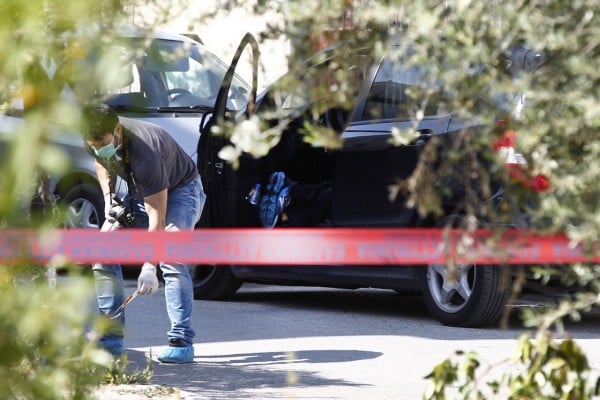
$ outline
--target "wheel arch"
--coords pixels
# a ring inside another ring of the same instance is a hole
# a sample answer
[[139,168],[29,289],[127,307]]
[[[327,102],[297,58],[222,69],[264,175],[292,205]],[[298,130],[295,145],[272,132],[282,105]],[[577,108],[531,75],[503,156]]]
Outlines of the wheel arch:
[[89,174],[83,171],[74,171],[70,173],[63,176],[57,180],[53,191],[55,195],[59,196],[64,196],[69,190],[78,185],[85,184],[91,184],[100,188],[99,182],[96,177]]

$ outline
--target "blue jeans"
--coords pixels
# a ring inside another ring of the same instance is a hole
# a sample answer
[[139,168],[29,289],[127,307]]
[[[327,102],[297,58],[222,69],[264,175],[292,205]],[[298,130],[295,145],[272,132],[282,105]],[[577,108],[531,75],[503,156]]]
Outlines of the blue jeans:
[[[168,339],[180,339],[187,344],[192,344],[195,333],[191,325],[191,320],[193,301],[193,285],[191,276],[187,265],[178,263],[159,263],[165,283],[165,297],[167,312],[172,326],[168,332]],[[196,180],[170,191],[168,195],[166,219],[166,224],[168,229],[176,228],[180,230],[188,230],[193,229],[201,214],[206,199],[199,176]],[[107,265],[98,263],[93,265],[98,303],[101,315],[112,317],[124,300],[124,291],[122,270],[120,265]],[[122,339],[124,335],[125,313],[114,319],[117,323],[102,337],[101,341]],[[136,213],[136,226],[141,227],[147,227],[147,217],[144,213],[140,214]],[[138,203],[139,211],[143,211],[143,205]]]

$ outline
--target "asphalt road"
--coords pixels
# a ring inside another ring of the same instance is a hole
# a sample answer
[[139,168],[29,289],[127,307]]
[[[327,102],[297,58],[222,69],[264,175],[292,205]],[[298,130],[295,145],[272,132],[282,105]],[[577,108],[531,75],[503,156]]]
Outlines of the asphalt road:
[[[515,350],[517,336],[524,331],[517,317],[511,318],[511,327],[504,330],[496,328],[476,329],[455,328],[443,326],[429,316],[420,297],[381,290],[344,290],[253,285],[245,284],[232,301],[196,301],[193,322],[197,335],[195,363],[190,365],[169,365],[154,363],[153,384],[178,388],[178,392],[160,398],[209,399],[362,399],[376,400],[420,399],[430,382],[424,378],[436,364],[453,354],[455,350],[476,351],[484,362],[503,365],[493,370],[500,374],[507,364],[501,364]],[[131,368],[143,367],[150,352],[153,357],[165,346],[168,323],[162,291],[155,296],[139,296],[128,306],[126,346]],[[586,351],[593,369],[600,370],[600,315],[591,312],[580,323],[567,323],[567,331]],[[129,394],[125,392],[110,399],[146,398],[150,396]],[[127,281],[127,292],[135,290],[135,280]]]

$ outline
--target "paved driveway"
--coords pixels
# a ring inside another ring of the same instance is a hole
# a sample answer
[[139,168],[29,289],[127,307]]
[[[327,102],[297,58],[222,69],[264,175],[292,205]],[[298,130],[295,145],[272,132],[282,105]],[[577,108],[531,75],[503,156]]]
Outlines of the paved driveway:
[[[476,351],[485,362],[494,363],[504,360],[514,351],[517,337],[524,330],[517,327],[517,318],[512,319],[513,327],[507,330],[454,328],[443,326],[429,316],[419,296],[398,294],[390,291],[372,290],[349,291],[332,289],[294,288],[254,285],[245,285],[232,302],[195,301],[194,324],[197,334],[195,363],[190,365],[167,365],[154,363],[153,386],[111,388],[104,391],[102,399],[124,400],[145,398],[164,399],[362,399],[376,400],[420,399],[428,384],[424,377],[435,365],[458,349]],[[139,297],[129,305],[127,347],[132,369],[143,368],[148,353],[157,354],[165,344],[168,323],[162,294],[154,296]],[[600,370],[600,314],[589,314],[583,322],[567,325],[568,330],[586,350],[593,369]],[[136,282],[129,280],[127,291],[133,291]]]

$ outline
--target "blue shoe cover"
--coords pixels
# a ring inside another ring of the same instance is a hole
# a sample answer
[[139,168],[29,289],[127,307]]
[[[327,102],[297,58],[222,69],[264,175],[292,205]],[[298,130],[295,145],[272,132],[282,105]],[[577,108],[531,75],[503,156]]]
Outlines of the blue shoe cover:
[[157,357],[160,362],[167,363],[175,363],[177,364],[192,363],[194,359],[194,348],[192,345],[188,345],[184,347],[178,347],[170,346]]
[[103,340],[101,339],[98,343],[100,347],[108,352],[112,355],[117,357],[123,354],[124,350],[123,339],[109,339]]

